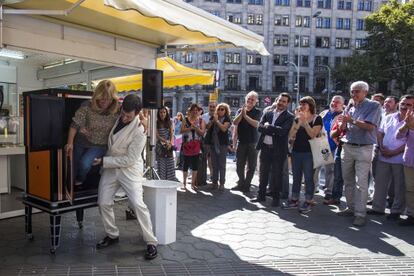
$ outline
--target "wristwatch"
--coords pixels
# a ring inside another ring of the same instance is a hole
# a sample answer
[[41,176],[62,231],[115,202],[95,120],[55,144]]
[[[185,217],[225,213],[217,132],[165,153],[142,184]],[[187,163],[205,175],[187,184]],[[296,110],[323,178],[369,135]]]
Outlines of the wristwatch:
[[356,125],[356,120],[354,119],[353,118],[351,124]]

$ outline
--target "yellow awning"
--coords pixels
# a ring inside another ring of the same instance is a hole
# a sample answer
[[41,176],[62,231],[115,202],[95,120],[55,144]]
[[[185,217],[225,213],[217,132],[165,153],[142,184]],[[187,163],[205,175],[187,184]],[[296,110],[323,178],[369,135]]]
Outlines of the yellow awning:
[[[196,46],[230,47],[234,46],[241,47],[265,55],[269,55],[263,43],[263,37],[200,9],[180,0],[87,0],[77,7],[67,16],[56,15],[42,16],[55,21],[112,34],[157,46],[183,46],[187,45]],[[24,0],[26,1],[6,6],[18,9],[57,10],[67,9],[78,0]]]
[[[168,57],[157,58],[156,68],[163,71],[163,84],[164,88],[170,88],[178,86],[191,85],[210,85],[214,84],[214,78],[215,74],[213,71],[199,70],[187,67],[180,64]],[[111,79],[115,84],[118,91],[140,90],[142,87],[142,74],[135,75],[127,76],[123,77],[119,77]]]

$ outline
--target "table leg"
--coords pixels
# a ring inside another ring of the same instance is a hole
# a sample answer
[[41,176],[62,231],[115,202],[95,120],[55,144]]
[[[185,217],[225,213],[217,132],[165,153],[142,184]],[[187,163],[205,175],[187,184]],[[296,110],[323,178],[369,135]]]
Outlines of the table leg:
[[60,240],[61,224],[61,215],[50,215],[50,221],[51,241],[51,247],[50,251],[53,255],[54,254],[57,248],[58,247],[59,247]]
[[25,205],[25,228],[26,236],[29,240],[33,240],[32,227],[32,207],[28,205]]

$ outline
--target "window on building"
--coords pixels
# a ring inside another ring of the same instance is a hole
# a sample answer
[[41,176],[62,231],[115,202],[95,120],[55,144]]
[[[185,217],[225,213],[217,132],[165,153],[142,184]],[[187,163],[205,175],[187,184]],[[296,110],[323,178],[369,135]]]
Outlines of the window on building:
[[304,5],[304,1],[302,0],[297,0],[296,3],[296,7],[303,7]]
[[283,55],[275,54],[273,57],[273,64],[277,66],[286,66],[288,61],[288,55]]
[[350,39],[348,38],[343,38],[342,45],[343,47],[341,48],[345,49],[349,49],[350,47]]
[[205,2],[211,2],[220,3],[220,0],[205,0]]
[[317,6],[318,8],[329,9],[331,8],[331,0],[318,0],[317,2]]
[[[309,42],[310,38],[311,37],[302,35],[301,38],[301,47],[309,47]],[[295,47],[298,47],[299,39],[299,35],[295,35],[295,39],[294,44]]]
[[259,25],[263,25],[263,14],[256,14],[256,24]]
[[336,28],[339,29],[343,29],[344,27],[344,19],[342,18],[337,18],[336,23]]
[[[309,57],[306,55],[301,55],[301,59],[300,66],[303,67],[308,67],[309,65]],[[298,64],[298,55],[295,55],[295,58],[294,63],[297,64]]]
[[275,0],[274,3],[275,1],[275,6],[290,6],[290,0]]
[[340,10],[344,10],[345,8],[345,1],[343,0],[339,0],[337,4],[337,9]]
[[225,53],[225,63],[230,64],[240,64],[240,53]]
[[273,90],[276,92],[286,92],[287,89],[286,84],[286,76],[275,75],[277,76],[274,77],[274,81]]
[[335,41],[335,48],[340,49],[342,48],[342,38],[336,38]]
[[323,26],[323,18],[322,17],[318,17],[316,20],[316,28],[322,28]]
[[236,64],[240,64],[240,53],[234,53],[233,56],[233,63]]
[[203,62],[206,63],[218,63],[218,57],[217,52],[213,51],[214,52],[204,52],[203,55]]
[[238,74],[228,74],[226,80],[226,89],[233,90],[237,90],[238,88]]
[[352,1],[346,1],[345,5],[345,9],[348,10],[352,10]]
[[249,65],[261,65],[262,61],[261,63],[261,57],[260,55],[252,54],[247,54],[247,59],[246,63]]
[[365,45],[366,47],[366,40],[364,39],[356,39],[355,42],[355,49],[360,49],[364,47]]
[[227,20],[230,22],[237,24],[241,24],[241,14],[228,14],[227,16]]
[[185,63],[192,63],[193,61],[193,56],[192,52],[188,52],[184,55],[184,59]]
[[260,77],[257,75],[248,75],[248,90],[255,90],[260,91],[262,90],[260,84]]
[[253,5],[263,5],[263,0],[248,0],[248,4]]
[[282,22],[282,16],[280,15],[275,15],[274,24],[278,26],[281,26]]
[[329,48],[330,45],[329,40],[330,42],[329,37],[316,37],[316,47],[319,48]]
[[177,60],[175,59],[176,57],[174,53],[173,53],[169,53],[168,56],[169,57],[174,60]]
[[364,20],[362,19],[357,19],[356,24],[356,30],[364,30],[365,28],[364,24]]
[[305,7],[311,7],[311,0],[305,0]]
[[295,22],[295,26],[297,27],[301,27],[302,25],[303,20],[301,19],[303,19],[302,16],[296,15]]
[[311,22],[310,17],[311,16],[304,16],[303,19],[303,27],[305,27],[309,28],[310,26],[310,20]]
[[335,67],[336,67],[342,64],[342,58],[340,57],[335,57]]
[[276,34],[274,36],[274,46],[288,46],[289,42],[288,44],[289,39],[288,35],[284,35]]
[[316,21],[316,28],[325,28],[327,29],[331,28],[331,18],[327,17],[318,17]]
[[227,3],[240,4],[242,3],[242,0],[227,0]]
[[372,0],[359,0],[358,3],[357,7],[358,11],[372,11]]
[[329,63],[329,57],[327,56],[315,56],[315,66],[324,65],[328,65]]
[[289,15],[286,15],[282,16],[282,25],[285,26],[289,26]]
[[344,29],[349,30],[351,29],[351,19],[349,18],[345,18],[344,21]]
[[248,24],[250,25],[255,24],[254,15],[255,14],[248,14],[247,17],[247,24]]

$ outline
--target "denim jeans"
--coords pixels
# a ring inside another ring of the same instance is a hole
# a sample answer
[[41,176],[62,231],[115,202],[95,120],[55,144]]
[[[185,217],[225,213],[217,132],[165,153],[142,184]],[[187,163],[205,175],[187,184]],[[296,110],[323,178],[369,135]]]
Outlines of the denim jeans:
[[305,181],[305,200],[312,200],[314,195],[315,186],[313,177],[314,173],[313,166],[313,158],[311,152],[292,152],[292,164],[293,178],[292,195],[292,199],[299,199],[302,179],[302,175],[304,175]]
[[343,182],[342,173],[341,156],[342,146],[340,145],[339,144],[335,152],[334,161],[335,161],[334,166],[334,182],[332,192],[332,198],[340,200],[343,194]]
[[92,147],[85,147],[76,143],[74,146],[73,153],[76,181],[83,182],[85,181],[88,173],[91,168],[95,158],[100,158],[104,156],[108,148],[96,146]]

